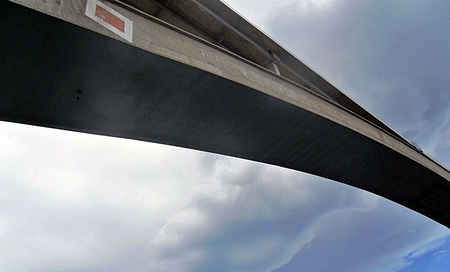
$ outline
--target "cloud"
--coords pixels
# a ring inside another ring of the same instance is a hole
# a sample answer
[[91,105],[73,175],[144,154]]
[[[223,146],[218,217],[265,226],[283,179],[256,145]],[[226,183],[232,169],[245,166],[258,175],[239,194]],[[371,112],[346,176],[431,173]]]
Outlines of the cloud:
[[245,18],[262,30],[267,32],[270,28],[270,26],[281,14],[285,16],[297,16],[300,14],[305,14],[316,13],[321,11],[325,11],[333,6],[336,0],[297,0],[299,1],[285,0],[274,1],[266,0],[259,0],[256,5],[254,1],[225,0],[221,0]]
[[434,258],[438,261],[439,261],[449,256],[450,254],[450,250],[440,250],[436,252],[433,255]]
[[378,206],[370,211],[364,211],[352,210],[345,213],[337,212],[319,223],[317,227],[317,234],[310,247],[299,251],[292,261],[277,271],[286,271],[303,270],[313,267],[315,271],[397,271],[402,268],[410,265],[424,254],[438,248],[449,234],[446,228],[435,223],[396,204],[384,200],[379,202]]
[[[200,152],[148,143],[14,124],[0,121],[0,192],[0,267],[1,271],[43,270],[48,271],[80,269],[84,271],[120,271],[119,266],[128,271],[137,263],[145,263],[145,246],[164,224],[166,218],[185,205],[196,185],[209,182],[198,170],[202,164]],[[122,260],[122,265],[117,265],[118,260]]]
[[216,178],[223,180],[207,192],[203,191],[193,196],[189,203],[170,217],[149,245],[150,259],[148,266],[149,271],[271,271],[331,271],[395,271],[411,264],[422,255],[438,248],[449,234],[447,229],[418,214],[391,202],[354,188],[315,177],[276,167],[242,161],[230,161],[224,157],[215,162],[220,166],[222,160],[227,162],[222,165],[233,165],[240,169],[238,173],[232,175],[225,169],[215,169]]
[[368,194],[363,194],[349,187],[292,171],[259,164],[241,161],[233,163],[242,167],[239,174],[230,176],[228,171],[221,171],[222,184],[217,184],[216,190],[211,194],[200,193],[192,198],[187,206],[168,218],[166,225],[158,232],[149,246],[152,260],[149,265],[151,271],[269,271],[285,264],[300,250],[310,244],[317,236],[317,223],[338,211],[345,213],[349,210],[370,211],[378,205],[378,197]]

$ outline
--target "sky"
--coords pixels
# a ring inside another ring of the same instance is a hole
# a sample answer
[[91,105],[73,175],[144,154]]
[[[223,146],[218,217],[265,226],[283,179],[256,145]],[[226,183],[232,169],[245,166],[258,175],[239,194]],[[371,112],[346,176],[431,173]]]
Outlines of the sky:
[[[150,143],[0,122],[0,271],[278,271],[447,271],[450,266],[450,230],[421,215],[373,194],[322,178],[278,167],[197,151]],[[227,3],[365,108],[408,139],[415,142],[428,154],[449,169],[450,159],[450,52],[447,47],[450,40],[450,2],[446,1],[281,0],[226,0]]]

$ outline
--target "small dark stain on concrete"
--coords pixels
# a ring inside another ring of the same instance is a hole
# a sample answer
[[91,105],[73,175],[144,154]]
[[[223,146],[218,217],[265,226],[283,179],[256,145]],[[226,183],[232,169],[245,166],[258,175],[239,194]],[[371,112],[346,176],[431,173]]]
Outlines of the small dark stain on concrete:
[[80,96],[83,92],[83,90],[77,89],[76,94],[77,92],[77,98],[75,99],[79,100],[80,98]]

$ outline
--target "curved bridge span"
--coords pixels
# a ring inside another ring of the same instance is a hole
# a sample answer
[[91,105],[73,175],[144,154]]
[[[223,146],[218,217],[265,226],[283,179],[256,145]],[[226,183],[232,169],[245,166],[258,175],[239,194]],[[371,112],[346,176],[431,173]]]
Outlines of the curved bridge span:
[[[73,1],[65,0],[14,0],[14,2],[0,1],[0,22],[3,28],[0,38],[0,120],[167,144],[227,155],[276,165],[313,174],[357,187],[387,198],[418,212],[450,228],[450,173],[385,125],[335,89],[318,75],[302,66],[298,69],[289,65],[288,57],[278,56],[271,51],[267,51],[272,61],[261,65],[237,52],[203,37],[206,31],[192,34],[150,15],[134,10],[136,1],[128,1],[130,5],[115,1],[103,3],[134,23],[130,43],[86,15],[86,0]],[[207,13],[218,7],[205,1],[180,1],[192,5]],[[160,14],[168,7],[157,1]]]

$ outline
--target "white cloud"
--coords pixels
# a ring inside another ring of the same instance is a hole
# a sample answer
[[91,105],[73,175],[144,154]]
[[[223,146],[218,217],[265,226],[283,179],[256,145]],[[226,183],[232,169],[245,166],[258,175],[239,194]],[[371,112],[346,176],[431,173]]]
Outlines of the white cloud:
[[[380,205],[370,212],[353,209],[346,209],[334,212],[316,224],[317,229],[315,238],[308,248],[301,249],[293,259],[284,267],[276,271],[300,271],[313,268],[317,271],[395,271],[409,265],[423,254],[436,249],[448,234],[448,230],[404,209],[395,204],[380,200]],[[420,249],[420,254],[415,250]]]
[[1,217],[0,218],[0,239],[4,239],[4,237],[8,234],[9,230],[10,226],[9,228],[9,222],[5,219]]
[[[139,263],[145,262],[145,246],[153,235],[163,226],[165,219],[187,203],[195,187],[208,182],[208,178],[198,171],[202,166],[202,153],[178,148],[127,140],[0,122],[0,138],[8,139],[0,155],[0,203],[0,270],[5,271],[12,270],[19,271],[42,268],[42,270],[83,267],[87,270],[103,265],[107,265],[134,248],[141,248]],[[131,266],[131,258],[127,264]]]
[[287,263],[297,252],[306,247],[314,240],[317,234],[317,224],[336,213],[351,210],[369,212],[377,207],[378,196],[363,194],[349,187],[342,187],[338,184],[284,169],[242,161],[235,161],[234,165],[241,168],[241,172],[232,179],[226,169],[216,169],[217,177],[222,176],[222,190],[226,192],[219,196],[203,192],[193,197],[190,203],[171,217],[150,244],[152,262],[150,266],[157,271],[169,271],[183,266],[185,271],[202,271],[206,270],[225,271],[270,271]]
[[353,188],[280,168],[241,161],[231,162],[240,168],[240,172],[232,178],[220,166],[215,169],[216,178],[222,177],[221,194],[210,194],[203,192],[193,196],[190,203],[167,220],[165,225],[149,245],[151,260],[149,266],[156,271],[170,271],[183,268],[183,271],[271,271],[277,268],[281,271],[292,271],[317,269],[317,271],[395,271],[407,266],[424,254],[438,248],[449,234],[447,229],[431,221],[396,204]]
[[433,254],[433,257],[436,259],[434,260],[440,261],[444,259],[449,257],[450,255],[450,250],[440,250],[438,251]]
[[279,1],[261,0],[256,2],[252,1],[228,0],[221,0],[262,30],[267,32],[273,19],[278,17],[280,15],[287,16],[285,15],[297,16],[301,14],[307,14],[311,12],[321,12],[331,7],[336,0],[299,0],[295,1],[291,0],[277,0]]

